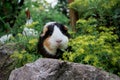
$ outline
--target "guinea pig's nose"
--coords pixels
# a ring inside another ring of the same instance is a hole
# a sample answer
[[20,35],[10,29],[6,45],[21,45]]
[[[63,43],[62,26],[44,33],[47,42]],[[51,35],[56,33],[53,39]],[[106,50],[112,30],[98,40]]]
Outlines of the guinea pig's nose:
[[63,41],[61,40],[56,40],[57,43],[61,43]]

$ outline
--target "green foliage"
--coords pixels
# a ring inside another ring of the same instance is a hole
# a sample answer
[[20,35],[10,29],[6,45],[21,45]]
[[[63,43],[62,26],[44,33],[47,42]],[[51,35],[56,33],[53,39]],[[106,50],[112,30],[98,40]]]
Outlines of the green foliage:
[[[68,18],[56,9],[51,8],[50,4],[49,4],[44,0],[35,0],[37,1],[29,0],[24,0],[24,5],[19,13],[19,14],[13,27],[14,28],[10,28],[10,32],[16,35],[15,36],[15,37],[12,36],[9,41],[6,42],[9,43],[15,43],[17,44],[16,48],[19,49],[13,53],[14,54],[10,56],[14,59],[15,59],[15,67],[20,67],[29,62],[32,62],[41,57],[42,57],[41,55],[37,53],[37,44],[39,35],[37,36],[24,36],[22,33],[22,32],[25,27],[34,29],[38,31],[38,33],[41,32],[42,29],[45,24],[46,23],[50,21],[54,21],[62,23],[67,25],[69,20]],[[28,8],[30,11],[31,16],[33,20],[32,24],[29,25],[25,25],[26,21],[25,9]],[[4,35],[2,34],[0,34],[0,35]],[[5,24],[7,25],[6,22]],[[0,18],[1,20],[1,16]]]
[[79,16],[82,17],[86,18],[92,16],[94,16],[98,18],[103,19],[105,18],[105,15],[109,17],[109,16],[113,14],[113,12],[109,10],[112,10],[113,6],[114,8],[116,6],[116,7],[116,9],[120,6],[117,6],[116,5],[119,4],[119,0],[83,0],[85,1],[81,0],[75,0],[74,2],[70,4],[70,7],[74,9],[79,12]]
[[70,4],[70,8],[72,8],[78,12],[79,16],[79,18],[88,19],[91,17],[95,18],[97,20],[97,24],[98,28],[100,26],[104,26],[108,27],[115,26],[116,28],[117,29],[113,32],[118,35],[120,39],[120,7],[119,3],[120,5],[120,0],[83,0],[85,1],[81,0],[75,0],[74,2]]
[[86,64],[88,64],[101,68],[110,72],[112,72],[120,76],[119,74],[120,72],[120,64],[119,66],[120,60],[120,43],[116,40],[118,40],[118,36],[115,34],[113,32],[115,28],[115,27],[106,28],[106,26],[104,26],[96,27],[95,23],[96,21],[97,20],[93,19],[89,18],[91,19],[85,20],[82,19],[78,20],[77,29],[80,30],[78,34],[80,33],[82,35],[77,36],[73,39],[70,40],[69,45],[70,47],[71,45],[72,49],[71,51],[66,51],[63,56],[63,59],[66,60],[73,62],[81,63]]
[[68,0],[58,0],[58,2],[56,6],[55,7],[58,11],[63,13],[65,16],[69,17],[69,14],[68,11],[69,13],[68,8]]
[[79,34],[89,34],[94,35],[98,34],[98,31],[96,30],[97,28],[97,20],[93,18],[89,18],[88,20],[83,19],[79,19],[76,23],[77,23],[76,29]]
[[77,36],[73,39],[70,40],[69,46],[73,47],[72,48],[72,51],[68,52],[68,51],[65,52],[63,56],[64,59],[69,61],[81,63],[85,64],[89,64],[103,69],[116,74],[120,76],[120,41],[119,43],[120,37],[120,16],[120,5],[117,4],[120,4],[120,0],[81,0],[75,0],[74,2],[70,4],[70,8],[71,8],[77,11],[79,15],[79,19],[76,23]]
[[[41,55],[37,53],[37,47],[38,37],[40,36],[26,36],[20,33],[18,33],[15,37],[11,37],[9,41],[7,42],[10,43],[15,43],[18,45],[16,47],[18,50],[14,52],[11,56],[14,60],[15,58],[15,64],[14,62],[15,67],[20,67],[27,63],[28,63],[32,62],[41,57],[43,57]],[[33,28],[39,23],[37,22],[33,22],[32,24],[28,25],[23,25],[20,27],[22,31],[24,31],[22,30],[26,27],[29,28]]]
[[14,26],[13,32],[16,33],[20,32],[21,30],[20,26],[23,26],[25,24],[26,20],[25,10],[27,7],[30,11],[31,16],[34,22],[38,22],[37,23],[34,27],[34,29],[40,32],[45,24],[48,22],[54,21],[62,23],[67,25],[69,20],[66,16],[61,13],[62,12],[57,11],[57,9],[53,9],[50,5],[51,4],[49,4],[44,0],[40,0],[42,1],[38,0],[34,1],[28,0],[26,0],[24,6],[24,7],[20,13],[17,20],[16,21],[16,22]]
[[[11,28],[9,23],[5,23],[3,20],[3,17],[6,17],[4,16],[0,17],[0,21],[1,23],[1,19],[3,24],[3,21],[6,26],[5,28],[11,31],[8,33],[12,33],[16,34],[22,32],[22,30],[21,26],[25,25],[26,21],[26,17],[25,10],[27,7],[30,11],[31,16],[34,22],[38,22],[37,23],[34,27],[34,29],[40,32],[45,24],[46,23],[50,21],[54,21],[62,23],[67,25],[69,21],[69,19],[64,15],[56,9],[52,8],[50,4],[49,4],[44,0],[38,0],[34,1],[30,0],[24,0],[24,5],[22,7],[20,12],[19,13],[17,12],[18,13],[17,18],[15,21],[14,25],[11,27],[13,28]],[[0,36],[4,34],[5,34],[5,32],[3,33],[2,30],[4,30],[4,28],[1,29],[0,27],[0,32],[1,32],[0,35]],[[1,12],[0,14],[2,14]],[[12,12],[11,14],[13,14]],[[10,16],[9,14],[8,16]]]
[[23,50],[21,51],[16,51],[12,54],[14,55],[10,55],[12,56],[10,57],[15,59],[15,67],[20,67],[26,64],[27,63],[33,62],[34,61],[40,57],[39,55],[31,54],[26,51],[27,50]]
[[43,57],[41,55],[37,53],[37,47],[38,37],[25,36],[19,33],[18,33],[16,37],[11,37],[10,42],[9,40],[9,44],[11,42],[12,43],[16,43],[17,44],[16,48],[17,46],[18,50],[14,52],[11,56],[14,60],[15,58],[15,65],[16,63],[15,67],[20,67],[27,63],[32,62],[41,57]]
[[12,29],[10,28],[12,28],[14,24],[18,14],[23,4],[23,1],[21,0],[21,1],[19,4],[17,0],[11,0],[13,1],[5,0],[1,0],[0,3],[0,26],[1,24],[0,29],[0,36],[4,34],[3,32],[8,32],[8,31]]

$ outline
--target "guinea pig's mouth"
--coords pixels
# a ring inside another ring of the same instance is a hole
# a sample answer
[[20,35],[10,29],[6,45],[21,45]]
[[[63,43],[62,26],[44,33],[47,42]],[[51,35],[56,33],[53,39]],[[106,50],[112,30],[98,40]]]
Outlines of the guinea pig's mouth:
[[62,44],[58,43],[57,45],[56,43],[56,47],[57,49],[61,49],[62,48]]
[[57,44],[56,47],[59,48],[61,47],[61,44]]
[[58,44],[56,45],[57,49],[61,49],[59,50],[64,49],[65,49],[63,45],[62,44]]

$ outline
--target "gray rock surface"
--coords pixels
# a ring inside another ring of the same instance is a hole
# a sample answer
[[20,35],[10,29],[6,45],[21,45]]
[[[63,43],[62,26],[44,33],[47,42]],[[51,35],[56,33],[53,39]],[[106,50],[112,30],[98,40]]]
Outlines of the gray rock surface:
[[8,80],[8,78],[10,74],[11,70],[13,70],[13,65],[12,65],[14,61],[14,60],[10,58],[10,55],[13,54],[13,53],[16,49],[16,44],[14,43],[9,43],[7,44],[0,44],[0,80]]
[[59,60],[53,59],[41,58],[39,59],[33,63],[31,63],[27,64],[20,68],[16,69],[12,71],[10,77],[9,75],[9,80],[120,80],[120,77],[117,76],[113,74],[111,74],[107,72],[103,71],[99,69],[89,65],[85,65],[76,63],[72,63]]

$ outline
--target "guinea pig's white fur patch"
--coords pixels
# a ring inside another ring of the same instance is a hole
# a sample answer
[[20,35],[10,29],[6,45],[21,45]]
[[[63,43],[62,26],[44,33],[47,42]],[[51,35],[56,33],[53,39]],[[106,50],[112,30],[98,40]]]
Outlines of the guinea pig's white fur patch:
[[[55,55],[57,51],[57,49],[63,50],[67,48],[68,42],[69,41],[68,37],[63,34],[59,28],[55,25],[54,24],[54,29],[52,35],[45,39],[44,43],[43,44],[44,47],[47,52],[53,55]],[[52,24],[50,23],[48,24],[46,24],[48,25],[44,27],[46,27],[50,24]],[[53,23],[54,23],[54,22],[53,21]]]

